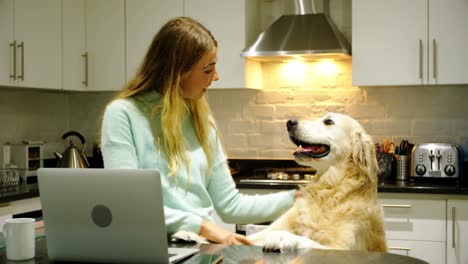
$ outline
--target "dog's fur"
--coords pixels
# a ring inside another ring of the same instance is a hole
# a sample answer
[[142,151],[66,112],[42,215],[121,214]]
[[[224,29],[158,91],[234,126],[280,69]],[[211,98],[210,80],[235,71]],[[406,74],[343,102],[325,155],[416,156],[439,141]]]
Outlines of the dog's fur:
[[291,140],[300,147],[294,153],[295,161],[299,164],[312,167],[317,170],[316,174],[306,186],[301,188],[301,197],[297,199],[293,207],[265,229],[248,237],[252,241],[268,250],[278,250],[285,251],[300,248],[321,248],[363,250],[387,252],[383,223],[383,215],[377,199],[377,164],[374,145],[371,138],[357,121],[346,115],[333,113],[329,113],[313,121],[288,121],[288,130]]

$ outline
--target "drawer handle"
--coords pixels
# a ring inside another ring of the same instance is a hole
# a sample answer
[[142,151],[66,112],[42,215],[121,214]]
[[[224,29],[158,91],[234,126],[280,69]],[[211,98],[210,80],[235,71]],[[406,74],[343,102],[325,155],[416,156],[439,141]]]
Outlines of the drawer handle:
[[452,209],[452,248],[456,249],[456,241],[455,237],[456,233],[455,234],[456,223],[455,225],[456,219],[456,208],[453,204]]
[[412,206],[412,205],[396,204],[382,204],[381,206],[384,208],[411,208]]
[[388,249],[393,250],[408,251],[412,250],[410,249],[412,248],[402,247],[388,247]]

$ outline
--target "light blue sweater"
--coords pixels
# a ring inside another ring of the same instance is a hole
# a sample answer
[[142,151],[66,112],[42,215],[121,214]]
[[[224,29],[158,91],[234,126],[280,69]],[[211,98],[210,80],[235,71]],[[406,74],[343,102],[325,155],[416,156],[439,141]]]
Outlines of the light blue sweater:
[[[161,96],[155,92],[147,92],[135,99],[123,99],[115,100],[107,106],[103,119],[102,134],[101,142],[105,168],[125,168],[158,169],[161,173],[161,179],[163,190],[164,209],[167,229],[169,235],[179,230],[185,230],[198,233],[203,219],[214,222],[210,214],[215,210],[226,223],[256,223],[274,220],[293,205],[293,191],[288,191],[265,195],[245,195],[238,192],[227,165],[222,147],[213,130],[210,139],[214,144],[214,157],[213,168],[210,174],[205,154],[197,138],[192,120],[189,116],[182,124],[187,148],[187,155],[191,162],[191,173],[189,183],[187,187],[188,174],[186,169],[179,169],[175,177],[169,175],[166,156],[157,141],[153,137],[148,120],[148,115],[144,114],[152,105],[162,103]],[[160,116],[153,121],[160,127]]]

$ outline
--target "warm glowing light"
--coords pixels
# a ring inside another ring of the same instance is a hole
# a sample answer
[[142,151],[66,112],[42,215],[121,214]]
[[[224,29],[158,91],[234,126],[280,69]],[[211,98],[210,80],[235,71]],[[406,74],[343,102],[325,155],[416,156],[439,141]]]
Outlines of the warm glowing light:
[[284,78],[291,81],[303,81],[305,77],[306,67],[306,63],[301,61],[295,60],[291,60],[284,64],[282,72]]
[[338,72],[338,67],[334,60],[332,59],[325,59],[327,60],[322,60],[316,63],[316,69],[319,74],[328,76],[332,75],[336,75]]

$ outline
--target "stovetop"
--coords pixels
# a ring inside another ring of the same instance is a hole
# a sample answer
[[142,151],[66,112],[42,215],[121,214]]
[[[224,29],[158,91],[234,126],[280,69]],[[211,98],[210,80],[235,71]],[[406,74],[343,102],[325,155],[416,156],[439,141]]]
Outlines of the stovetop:
[[296,185],[308,183],[311,178],[314,177],[316,171],[311,168],[302,166],[296,163],[292,160],[230,160],[229,165],[233,176],[239,183],[246,184],[261,184],[272,185],[276,184],[287,185]]

